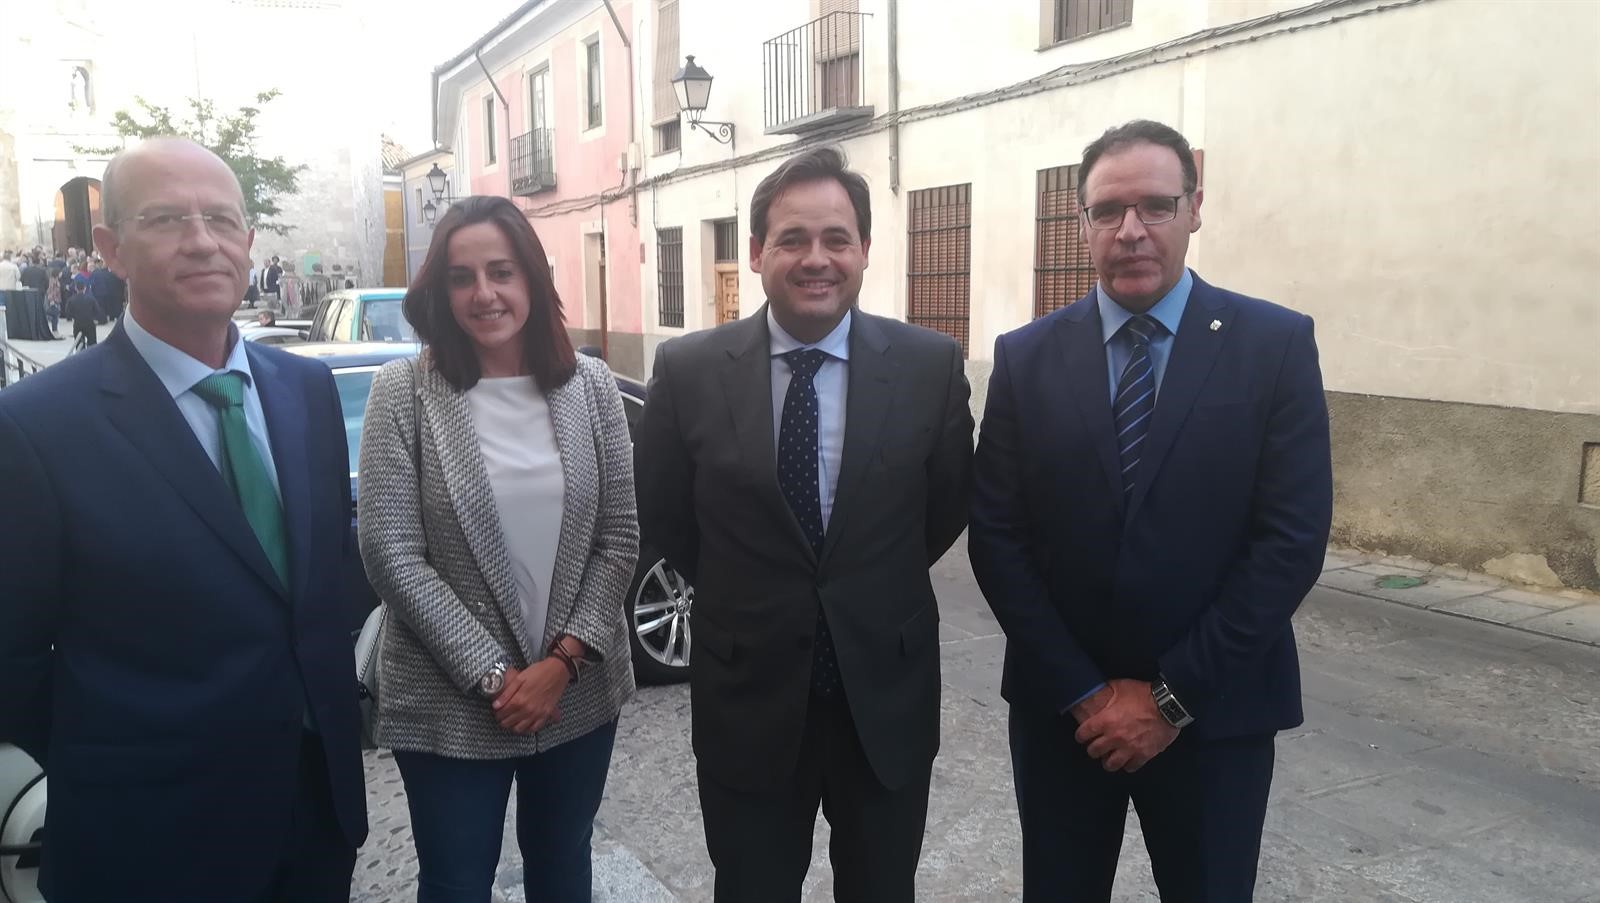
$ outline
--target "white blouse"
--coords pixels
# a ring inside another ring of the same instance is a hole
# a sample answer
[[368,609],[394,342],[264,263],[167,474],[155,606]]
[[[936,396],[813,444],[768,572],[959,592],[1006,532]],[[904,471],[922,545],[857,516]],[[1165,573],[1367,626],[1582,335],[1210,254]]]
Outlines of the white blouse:
[[495,502],[531,647],[542,652],[550,589],[563,516],[564,475],[549,405],[532,376],[482,379],[466,393]]

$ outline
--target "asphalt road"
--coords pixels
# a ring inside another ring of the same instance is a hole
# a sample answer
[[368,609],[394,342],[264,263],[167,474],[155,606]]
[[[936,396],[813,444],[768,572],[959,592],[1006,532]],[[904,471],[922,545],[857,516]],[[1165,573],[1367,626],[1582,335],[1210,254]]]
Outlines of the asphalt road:
[[[1600,903],[1600,650],[1318,587],[1297,614],[1307,710],[1307,725],[1281,736],[1257,894],[1263,901],[1413,901],[1417,903]],[[934,569],[940,601],[944,683],[942,749],[936,765],[917,897],[929,901],[1011,901],[1021,897],[1019,839],[999,681],[1003,640],[958,551]],[[623,713],[606,797],[596,827],[596,900],[636,903],[711,900],[712,870],[703,845],[690,743],[687,688],[644,688]],[[358,862],[354,900],[411,900],[415,873],[402,787],[390,759],[369,753],[373,835]],[[1118,901],[1157,900],[1136,819],[1131,817],[1115,894]],[[826,823],[819,817],[806,901],[831,900]],[[509,822],[497,896],[522,901],[521,871]]]

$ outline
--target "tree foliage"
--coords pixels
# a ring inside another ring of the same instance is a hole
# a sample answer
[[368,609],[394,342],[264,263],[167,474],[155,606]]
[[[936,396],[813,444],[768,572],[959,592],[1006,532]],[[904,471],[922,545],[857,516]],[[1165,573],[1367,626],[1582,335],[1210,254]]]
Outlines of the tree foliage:
[[[274,219],[282,212],[277,199],[297,193],[299,174],[307,168],[304,164],[291,165],[281,156],[265,157],[258,154],[256,148],[256,120],[262,106],[279,96],[280,92],[275,89],[256,94],[256,105],[241,106],[236,112],[219,114],[212,99],[188,98],[188,115],[178,116],[168,107],[155,105],[136,95],[137,111],[116,111],[111,125],[125,141],[167,136],[186,137],[209,149],[226,162],[238,177],[243,193],[247,218],[256,230],[285,235],[288,228]],[[121,150],[120,146],[75,148],[80,153],[111,155]]]

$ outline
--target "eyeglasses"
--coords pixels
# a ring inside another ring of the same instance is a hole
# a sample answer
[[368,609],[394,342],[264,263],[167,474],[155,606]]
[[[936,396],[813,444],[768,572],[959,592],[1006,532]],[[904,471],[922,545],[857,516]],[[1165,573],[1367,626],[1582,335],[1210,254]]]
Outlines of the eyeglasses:
[[182,235],[187,229],[190,222],[199,221],[214,239],[233,240],[241,237],[247,232],[242,216],[232,212],[211,212],[187,214],[172,212],[157,212],[126,217],[113,223],[113,227],[131,222],[136,224],[140,232],[166,237]]
[[1100,203],[1082,208],[1090,228],[1098,230],[1108,230],[1120,228],[1124,221],[1127,209],[1134,209],[1140,222],[1146,225],[1159,225],[1175,220],[1179,200],[1185,195],[1147,197],[1134,204]]

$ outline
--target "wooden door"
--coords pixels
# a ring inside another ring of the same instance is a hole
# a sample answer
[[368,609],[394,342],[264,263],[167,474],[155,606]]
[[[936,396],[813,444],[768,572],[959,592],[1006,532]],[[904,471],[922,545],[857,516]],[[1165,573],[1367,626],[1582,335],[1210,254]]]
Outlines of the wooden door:
[[737,263],[716,263],[715,268],[715,287],[717,319],[718,324],[726,323],[740,318],[738,289],[739,279],[739,268]]

